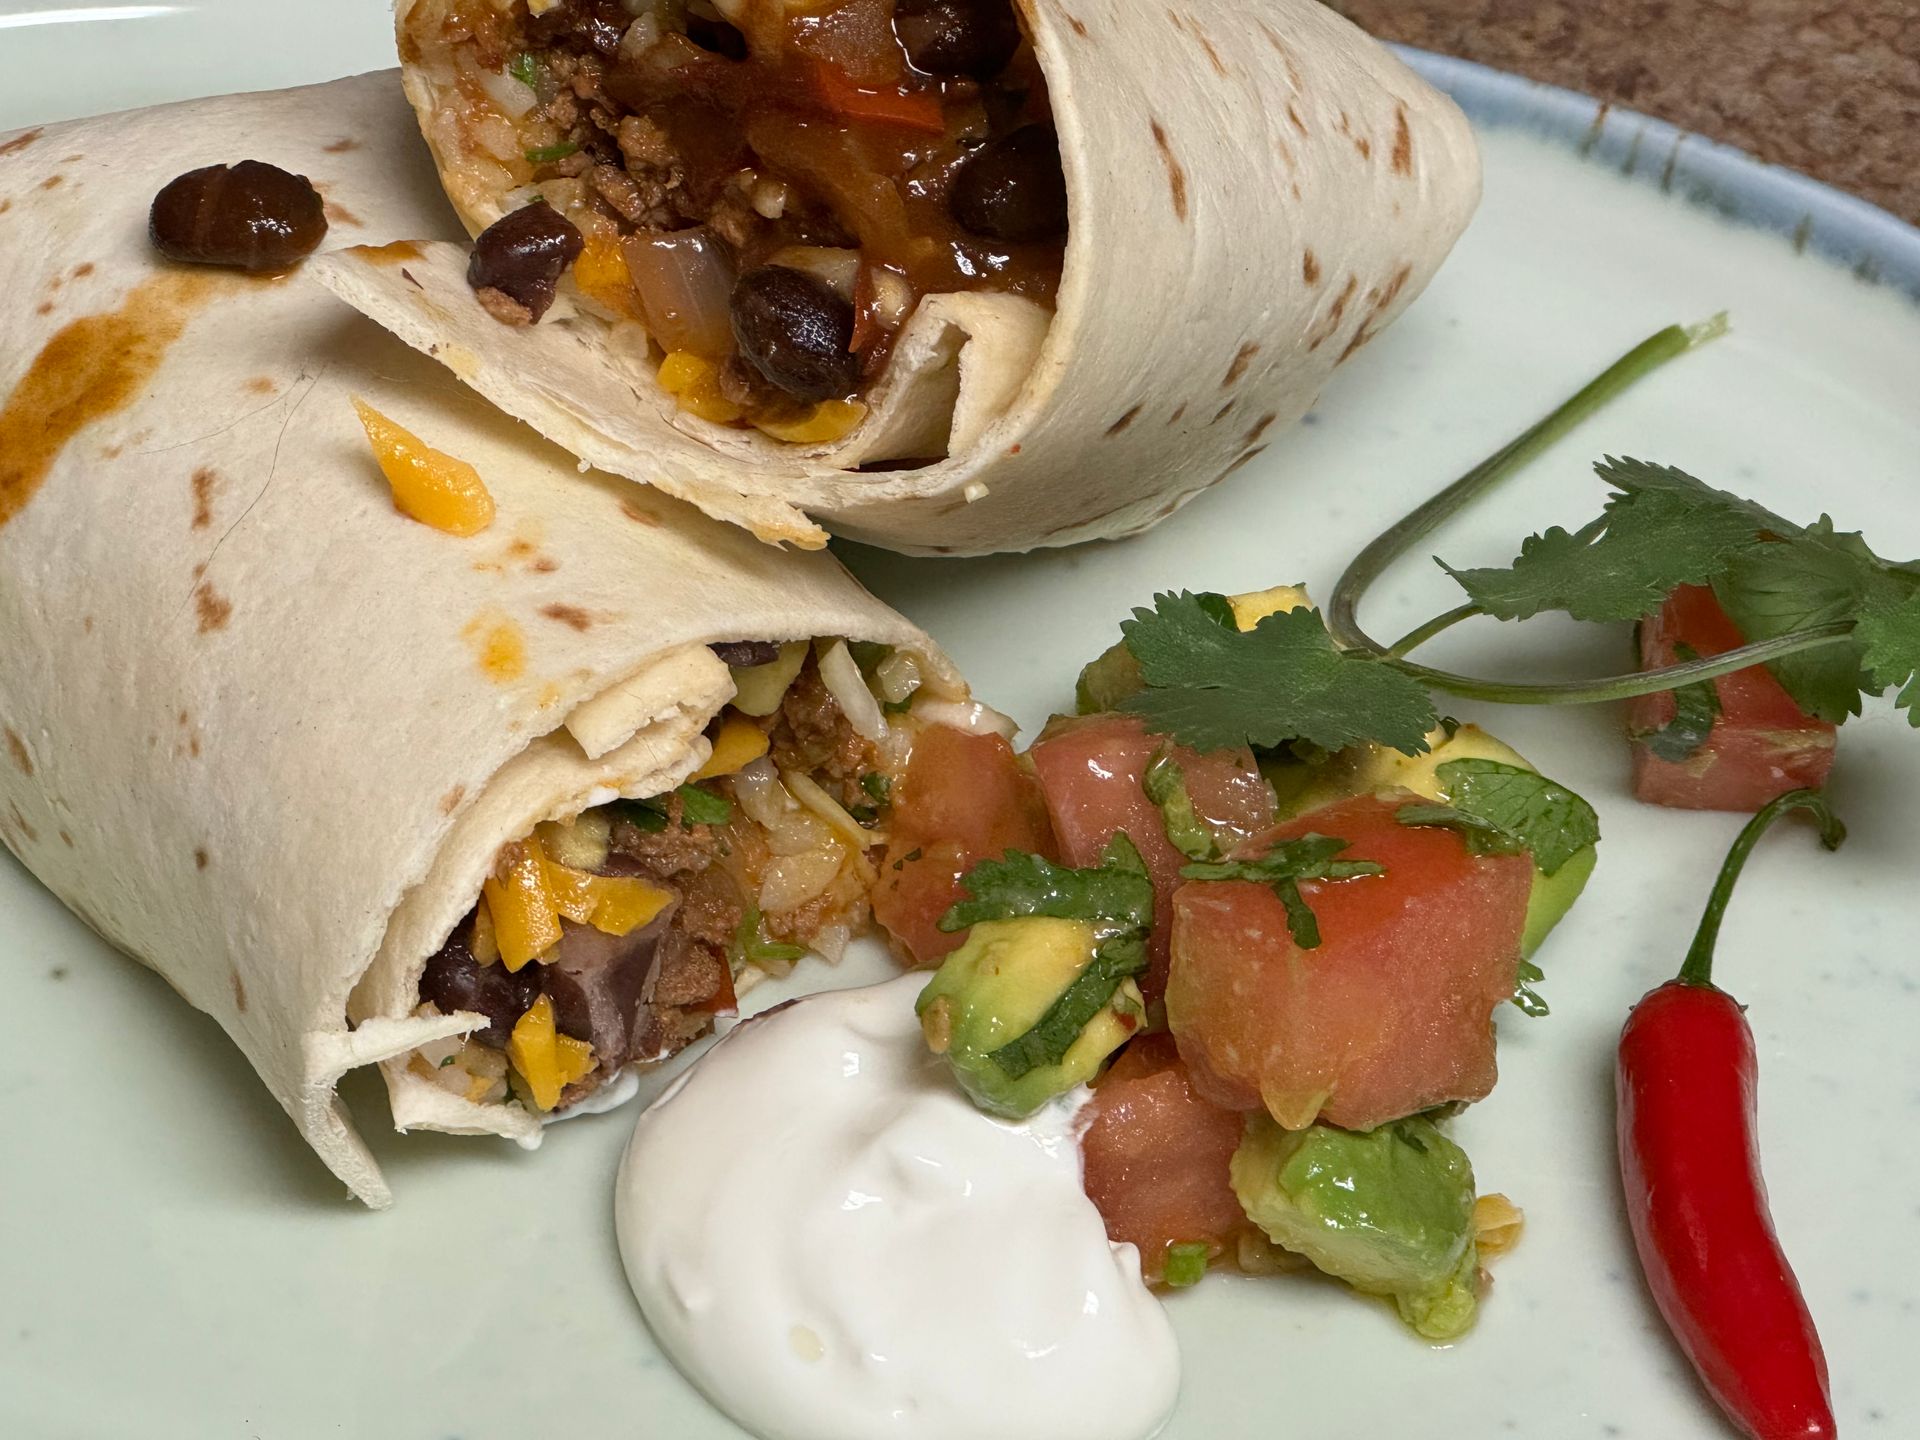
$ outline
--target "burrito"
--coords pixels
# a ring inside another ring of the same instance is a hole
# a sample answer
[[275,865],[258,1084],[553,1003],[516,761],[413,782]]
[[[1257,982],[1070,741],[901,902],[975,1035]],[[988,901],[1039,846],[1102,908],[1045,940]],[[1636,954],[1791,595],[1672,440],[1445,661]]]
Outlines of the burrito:
[[[296,91],[202,101],[0,136],[0,576],[0,839],[81,919],[220,1022],[326,1164],[364,1202],[384,1206],[390,1192],[334,1093],[347,1069],[383,1066],[396,1125],[535,1140],[553,1118],[619,1098],[632,1075],[701,1035],[747,985],[813,949],[831,957],[866,923],[880,800],[925,728],[997,728],[923,633],[867,595],[831,556],[771,548],[672,499],[590,473],[300,275],[169,264],[148,244],[149,205],[183,171],[198,200],[177,234],[165,204],[153,210],[154,236],[190,249],[237,235],[258,255],[294,237],[257,181],[269,166],[323,210],[333,239],[457,235],[391,72]],[[406,241],[387,251],[399,276],[416,264]]]
[[1315,0],[1201,0],[1168,9],[1124,0],[399,0],[398,39],[408,91],[447,192],[477,244],[431,244],[405,280],[376,254],[346,250],[318,269],[339,294],[585,462],[676,495],[765,539],[818,547],[823,529],[909,553],[977,553],[1069,544],[1141,531],[1249,461],[1310,406],[1331,375],[1421,292],[1467,223],[1480,192],[1477,153],[1461,113],[1380,46]]

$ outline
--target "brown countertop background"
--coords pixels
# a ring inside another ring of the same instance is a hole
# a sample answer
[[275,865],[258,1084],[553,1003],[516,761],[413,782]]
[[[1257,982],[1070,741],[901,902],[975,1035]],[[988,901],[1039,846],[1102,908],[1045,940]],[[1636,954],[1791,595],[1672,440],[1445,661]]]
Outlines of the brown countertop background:
[[1586,93],[1655,116],[1860,195],[1920,225],[1920,0],[1328,0],[1335,8],[1380,37],[1466,58]]

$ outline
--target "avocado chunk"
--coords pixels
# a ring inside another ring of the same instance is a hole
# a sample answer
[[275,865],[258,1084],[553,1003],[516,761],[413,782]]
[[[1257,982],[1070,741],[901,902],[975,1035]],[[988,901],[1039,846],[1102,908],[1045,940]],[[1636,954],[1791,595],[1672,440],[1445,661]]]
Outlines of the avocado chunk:
[[1531,958],[1551,931],[1559,924],[1583,891],[1597,863],[1597,846],[1589,845],[1572,855],[1551,877],[1536,868],[1527,908],[1522,941],[1523,958]]
[[1109,966],[1134,964],[1118,947],[1102,952],[1113,928],[1093,921],[1038,916],[974,923],[965,943],[948,957],[923,990],[916,1007],[930,1047],[947,1058],[961,1086],[981,1109],[1008,1118],[1025,1118],[1054,1098],[1092,1079],[1106,1059],[1144,1024],[1145,1004],[1132,978],[1113,978]]
[[1283,1129],[1264,1113],[1252,1116],[1229,1168],[1233,1187],[1247,1216],[1278,1244],[1363,1293],[1393,1299],[1403,1320],[1425,1339],[1454,1340],[1472,1326],[1477,1306],[1478,1260],[1474,1237],[1475,1180],[1467,1154],[1427,1119],[1412,1116],[1361,1134],[1318,1124],[1294,1132]]

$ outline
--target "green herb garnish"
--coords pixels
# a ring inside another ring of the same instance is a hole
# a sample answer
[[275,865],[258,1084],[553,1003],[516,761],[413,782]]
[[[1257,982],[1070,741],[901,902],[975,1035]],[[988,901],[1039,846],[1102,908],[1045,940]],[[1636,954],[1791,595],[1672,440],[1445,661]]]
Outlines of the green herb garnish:
[[514,79],[531,89],[537,88],[537,61],[532,53],[523,51],[514,55],[507,66],[507,73]]
[[1407,805],[1397,811],[1396,820],[1406,825],[1444,825],[1459,829],[1475,853],[1529,852],[1537,869],[1551,877],[1575,855],[1600,840],[1599,818],[1591,805],[1569,789],[1533,771],[1487,759],[1471,758],[1445,762],[1434,772],[1450,802],[1446,805]]
[[1149,764],[1143,776],[1143,789],[1148,799],[1160,809],[1167,838],[1179,852],[1194,861],[1209,861],[1218,858],[1219,846],[1213,831],[1196,811],[1186,787],[1183,772],[1168,750],[1162,749]]
[[1144,930],[1151,928],[1153,915],[1153,885],[1137,849],[1124,833],[1117,833],[1108,844],[1097,867],[1078,869],[1065,868],[1028,852],[1009,849],[1001,859],[980,862],[960,883],[972,898],[955,904],[940,920],[937,928],[949,934],[981,922],[1035,916],[1106,922]]
[[667,827],[672,799],[676,796],[681,800],[681,827],[689,829],[696,825],[727,825],[732,819],[732,804],[727,798],[687,783],[668,795],[637,801],[617,802],[616,809],[619,816],[644,833],[660,833]]
[[861,777],[860,784],[861,788],[876,804],[884,806],[890,803],[891,778],[882,772],[868,772]]
[[[1663,726],[1636,736],[1656,758],[1670,763],[1682,763],[1692,758],[1709,740],[1714,725],[1723,712],[1716,683],[1709,681],[1681,687],[1672,692],[1675,705],[1674,715]],[[1675,657],[1686,662],[1700,657],[1690,646],[1680,644],[1675,647]]]
[[565,140],[549,146],[532,148],[524,152],[524,158],[530,163],[538,165],[557,161],[577,153],[580,148],[578,144],[570,140]]
[[1142,929],[1110,937],[1096,950],[1090,962],[1031,1028],[1010,1042],[989,1053],[987,1058],[1011,1079],[1018,1080],[1037,1068],[1059,1065],[1085,1028],[1112,1000],[1122,981],[1148,970],[1149,961]]
[[1208,1267],[1210,1246],[1202,1242],[1178,1242],[1167,1245],[1163,1262],[1163,1278],[1166,1285],[1172,1288],[1186,1288],[1196,1284],[1203,1278]]
[[737,929],[733,948],[735,961],[760,965],[796,961],[808,954],[804,946],[769,940],[763,934],[761,912],[757,906],[749,905]]
[[1334,881],[1383,874],[1385,868],[1372,861],[1341,861],[1334,858],[1349,847],[1350,841],[1311,833],[1297,839],[1278,842],[1267,854],[1255,860],[1236,860],[1185,865],[1180,872],[1185,879],[1208,881],[1243,881],[1270,886],[1287,911],[1290,932],[1297,947],[1304,950],[1316,949],[1322,941],[1316,917],[1298,887],[1302,880]]
[[1544,981],[1544,972],[1532,961],[1523,959],[1520,963],[1516,987],[1511,1002],[1531,1018],[1542,1018],[1550,1013],[1548,1003],[1531,987]]

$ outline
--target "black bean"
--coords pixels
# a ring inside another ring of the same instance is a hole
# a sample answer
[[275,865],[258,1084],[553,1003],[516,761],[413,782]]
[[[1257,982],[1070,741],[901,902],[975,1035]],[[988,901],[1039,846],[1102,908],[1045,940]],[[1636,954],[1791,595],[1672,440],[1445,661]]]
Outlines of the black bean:
[[686,37],[702,49],[734,61],[744,61],[748,56],[748,47],[743,33],[725,20],[707,19],[688,12],[685,18]]
[[466,278],[474,290],[493,289],[525,308],[531,321],[538,321],[554,301],[558,281],[582,251],[585,243],[579,230],[549,204],[540,201],[514,210],[484,230],[475,242]]
[[895,31],[913,66],[925,73],[946,76],[970,76],[984,80],[1004,69],[1021,43],[1021,32],[1008,0],[900,0],[895,9]]
[[748,641],[716,642],[708,647],[723,663],[733,668],[751,668],[773,663],[779,656],[780,647],[776,642],[755,640]]
[[464,1010],[486,1015],[490,1023],[472,1037],[495,1048],[505,1048],[515,1023],[538,999],[541,988],[541,965],[524,965],[517,973],[509,972],[502,961],[482,967],[470,950],[471,921],[462,924],[439,952],[429,960],[420,982],[420,996],[448,1014]]
[[150,241],[160,253],[175,261],[223,266],[257,272],[284,270],[314,252],[328,231],[323,199],[306,178],[262,162],[248,160],[232,165],[210,166],[182,174],[158,191],[148,216]]
[[949,209],[960,226],[975,234],[1007,241],[1028,241],[1062,236],[1068,228],[1068,202],[1056,133],[1051,125],[1028,125],[984,146],[958,170],[949,198]]
[[850,393],[859,381],[859,359],[850,351],[855,321],[853,306],[814,275],[790,267],[767,265],[748,272],[737,283],[731,297],[732,328],[741,356],[771,383],[793,398],[810,403]]

